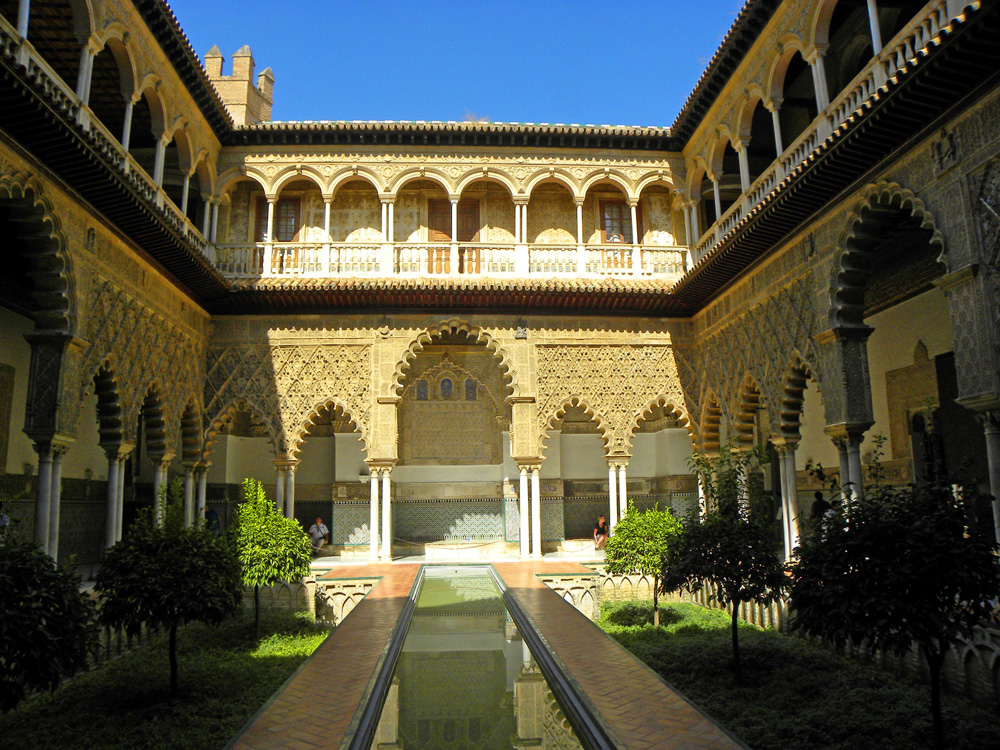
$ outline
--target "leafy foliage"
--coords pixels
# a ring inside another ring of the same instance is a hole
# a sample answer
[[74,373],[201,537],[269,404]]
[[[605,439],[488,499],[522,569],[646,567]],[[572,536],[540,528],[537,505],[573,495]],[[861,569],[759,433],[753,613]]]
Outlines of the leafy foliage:
[[[158,525],[150,511],[144,512],[129,529],[124,538],[109,550],[97,575],[95,589],[102,598],[100,618],[103,623],[121,627],[128,633],[137,633],[143,624],[170,629],[171,692],[177,692],[176,633],[178,626],[193,620],[216,625],[238,609],[243,590],[238,561],[231,547],[223,540],[203,528],[184,528],[181,504],[174,499],[167,507],[162,524]],[[181,490],[176,482],[170,490],[175,497]]]
[[147,642],[120,657],[81,674],[52,693],[24,703],[0,718],[0,744],[5,748],[44,748],[50,750],[146,750],[216,750],[224,746],[329,634],[307,614],[266,607],[261,619],[262,639],[254,638],[252,617],[241,613],[216,627],[193,622],[178,631],[179,666],[186,679],[183,691],[171,699],[162,676],[169,644],[165,633],[150,636]]
[[947,651],[960,637],[969,636],[975,626],[993,619],[993,603],[1000,594],[1000,570],[997,565],[995,540],[967,526],[969,508],[948,484],[898,488],[879,486],[869,489],[863,499],[850,502],[802,540],[794,570],[791,603],[795,613],[794,628],[839,644],[847,642],[902,654],[917,646],[926,658],[931,672],[932,714],[939,743],[943,741],[940,711],[940,669]]
[[[690,604],[669,604],[662,609],[669,614],[666,625],[655,629],[649,623],[649,602],[604,603],[599,626],[754,750],[928,750],[931,746],[931,720],[921,704],[925,688],[916,682],[870,664],[863,664],[801,639],[759,629],[741,620],[739,627],[746,675],[743,684],[734,683],[725,666],[730,657],[729,618],[725,612]],[[1000,746],[1000,718],[990,705],[976,705],[959,697],[950,697],[943,712],[951,750],[977,750]],[[634,625],[620,623],[632,620]]]
[[607,543],[605,565],[605,571],[611,575],[643,574],[653,577],[653,625],[659,626],[659,609],[657,600],[664,561],[670,547],[678,542],[683,528],[681,522],[668,510],[660,510],[657,506],[640,512],[633,503],[615,527]]
[[259,587],[272,585],[279,581],[293,582],[308,574],[311,561],[311,546],[308,537],[295,520],[287,518],[278,513],[273,502],[268,499],[261,484],[254,479],[245,479],[243,483],[244,501],[237,508],[235,525],[232,533],[238,557],[243,583],[247,586],[253,586],[255,591],[255,621],[259,619]]
[[30,689],[54,689],[62,677],[72,674],[86,666],[89,650],[97,643],[96,610],[91,598],[80,592],[78,577],[63,570],[34,543],[17,539],[10,536],[0,548],[0,707],[3,712],[12,709]]
[[773,534],[769,517],[761,511],[766,505],[751,477],[762,459],[755,451],[741,452],[724,445],[718,457],[698,456],[690,463],[705,491],[708,507],[699,522],[686,525],[679,544],[672,546],[664,562],[663,591],[673,591],[683,588],[693,593],[708,583],[715,589],[714,594],[721,604],[732,608],[731,632],[734,670],[738,680],[742,679],[737,625],[739,605],[750,602],[765,606],[781,598],[788,585],[787,572]]

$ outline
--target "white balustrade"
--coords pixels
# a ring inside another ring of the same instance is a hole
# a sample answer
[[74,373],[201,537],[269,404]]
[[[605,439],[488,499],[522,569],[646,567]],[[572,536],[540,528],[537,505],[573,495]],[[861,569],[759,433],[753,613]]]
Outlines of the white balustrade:
[[357,275],[373,275],[378,273],[380,269],[380,259],[381,245],[374,244],[335,243],[330,245],[330,267],[329,272],[330,276],[340,275],[344,276]]
[[529,247],[529,275],[550,275],[554,274],[567,275],[577,275],[577,246],[533,245]]
[[685,264],[686,248],[645,246],[642,249],[642,266],[644,274],[660,276],[660,275],[679,276],[685,272]]
[[249,278],[258,277],[262,274],[264,246],[260,245],[217,245],[215,249],[216,253],[216,266],[223,275],[230,278]]

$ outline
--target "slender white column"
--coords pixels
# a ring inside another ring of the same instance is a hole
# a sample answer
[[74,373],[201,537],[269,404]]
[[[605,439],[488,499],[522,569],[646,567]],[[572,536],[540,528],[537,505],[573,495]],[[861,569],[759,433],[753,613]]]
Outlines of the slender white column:
[[219,202],[211,202],[211,223],[210,238],[208,238],[211,243],[215,243],[217,240],[218,216],[219,210]]
[[609,463],[609,503],[608,528],[610,534],[618,520],[617,485],[617,473],[615,464]]
[[184,527],[191,527],[194,520],[194,466],[187,463],[184,467],[184,498],[183,502],[184,518]]
[[51,490],[52,474],[52,453],[51,446],[47,443],[35,443],[34,447],[39,456],[38,473],[38,479],[36,489],[36,496],[34,540],[40,543],[42,550],[48,551]]
[[583,201],[576,198],[577,239],[577,274],[582,275],[586,273],[586,251],[584,242],[583,225]]
[[522,206],[522,220],[521,224],[522,232],[522,242],[527,245],[528,241],[528,204],[525,202]]
[[852,492],[854,499],[858,500],[863,499],[864,494],[863,479],[863,472],[860,454],[860,444],[863,439],[861,435],[849,435],[847,448],[850,477],[851,482],[853,483]]
[[392,558],[392,526],[391,501],[390,468],[386,467],[381,470],[382,482],[382,559],[389,562]]
[[185,174],[182,189],[182,201],[180,209],[182,214],[187,215],[189,200],[190,174]]
[[830,101],[822,54],[817,53],[810,62],[810,66],[813,78],[816,103],[818,112],[822,114],[829,106]]
[[119,492],[118,485],[120,477],[118,469],[119,461],[119,449],[117,445],[107,449],[105,453],[108,461],[106,494],[107,504],[105,539],[105,547],[109,548],[115,544],[117,540],[118,514],[118,502]]
[[578,201],[576,205],[577,233],[577,241],[578,245],[584,245],[583,222],[583,203]]
[[154,182],[157,186],[162,187],[165,157],[165,149],[168,143],[161,137],[157,142],[155,154],[154,171],[152,176]]
[[277,200],[276,198],[268,198],[267,200],[268,204],[265,240],[268,242],[274,242],[274,217],[275,207]]
[[984,413],[983,418],[986,443],[987,460],[990,483],[990,490],[993,497],[992,504],[996,538],[1000,545],[1000,422],[993,413]]
[[200,522],[204,522],[207,496],[207,480],[208,466],[204,464],[199,464],[195,470],[197,478],[196,505],[196,517]]
[[721,204],[720,189],[718,180],[714,177],[712,178],[714,201],[717,222],[722,216]]
[[294,520],[295,516],[295,472],[296,466],[293,464],[286,467],[285,478],[286,482],[285,503],[285,512],[286,518]]
[[76,94],[83,104],[89,104],[89,93],[91,82],[93,63],[95,56],[88,45],[84,45],[81,50],[81,54],[76,89]]
[[787,469],[787,465],[785,461],[785,447],[780,445],[775,447],[777,448],[778,456],[780,491],[782,514],[783,546],[785,560],[789,559],[792,548],[789,519],[789,514],[790,506],[787,493],[788,487],[786,475]]
[[688,209],[690,216],[689,222],[692,228],[692,233],[690,237],[690,245],[695,245],[701,237],[702,231],[698,215],[699,201],[692,201]]
[[682,212],[684,220],[686,244],[690,246],[694,244],[695,240],[692,235],[692,227],[690,209],[687,205],[682,207]]
[[787,513],[787,521],[790,545],[789,555],[798,546],[800,534],[798,516],[798,507],[796,473],[795,456],[795,447],[789,446],[786,450],[784,458],[786,487],[788,500]]
[[782,138],[779,113],[780,109],[780,103],[772,103],[772,108],[770,109],[772,117],[772,123],[774,135],[776,151],[776,154],[780,157],[784,150]]
[[152,458],[154,465],[154,475],[152,488],[153,494],[154,520],[157,526],[162,525],[164,517],[164,501],[161,497],[161,489],[164,484],[164,476],[166,468],[162,458]]
[[118,481],[117,486],[116,526],[115,535],[115,541],[121,541],[123,532],[124,498],[126,471],[127,453],[120,454],[117,466]]
[[630,203],[631,234],[632,244],[639,245],[641,240],[638,233],[639,229],[637,218],[637,203],[631,202]]
[[515,226],[514,228],[515,244],[521,244],[521,217],[520,204],[514,203],[515,217]]
[[[377,468],[370,468],[370,519],[369,523],[370,549],[369,558],[377,561],[379,554],[379,473]],[[385,215],[384,209],[382,214]]]
[[129,150],[134,102],[130,98],[126,103],[121,143],[123,150],[127,152]]
[[618,469],[618,499],[620,511],[619,518],[624,516],[627,511],[627,464],[619,464]]
[[389,201],[388,208],[388,237],[387,242],[394,242],[394,203]]
[[529,493],[528,470],[526,467],[520,467],[519,474],[520,481],[519,488],[519,518],[520,522],[519,531],[520,540],[519,545],[520,557],[525,558],[529,556]]
[[285,507],[285,466],[275,466],[276,476],[276,482],[275,503],[276,509],[279,514],[283,514]]
[[531,489],[532,533],[532,556],[537,558],[541,556],[542,552],[541,545],[541,519],[540,496],[540,487],[539,468],[534,466],[531,470]]
[[48,552],[53,559],[58,561],[61,500],[61,484],[62,458],[66,449],[60,446],[52,450],[52,462],[50,507]]
[[[388,203],[385,201],[381,201],[381,241],[384,243],[389,242],[388,235]],[[329,215],[329,209],[327,209],[327,218]],[[329,224],[329,220],[327,220],[327,227]]]
[[838,455],[840,472],[840,483],[842,494],[842,501],[847,502],[851,499],[852,493],[849,459],[846,440],[842,439],[835,439],[834,444],[838,451]]
[[30,0],[19,0],[17,20],[17,32],[22,38],[26,39],[28,34],[29,15],[30,7]]
[[750,178],[748,158],[748,141],[741,142],[736,151],[738,157],[740,173],[741,191],[745,193],[749,188],[750,182]]
[[878,13],[876,4],[876,0],[867,0],[867,6],[873,51],[876,56],[882,51],[882,43],[878,17]]
[[207,197],[203,199],[203,215],[201,231],[203,236],[206,240],[210,237],[211,207],[210,198]]

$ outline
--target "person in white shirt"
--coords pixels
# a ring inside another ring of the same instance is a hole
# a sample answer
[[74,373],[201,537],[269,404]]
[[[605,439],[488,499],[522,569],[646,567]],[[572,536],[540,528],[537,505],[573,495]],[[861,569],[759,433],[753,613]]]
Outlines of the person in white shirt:
[[329,531],[327,527],[323,522],[322,517],[317,517],[316,521],[309,529],[308,534],[316,551],[319,551],[324,543],[329,543]]

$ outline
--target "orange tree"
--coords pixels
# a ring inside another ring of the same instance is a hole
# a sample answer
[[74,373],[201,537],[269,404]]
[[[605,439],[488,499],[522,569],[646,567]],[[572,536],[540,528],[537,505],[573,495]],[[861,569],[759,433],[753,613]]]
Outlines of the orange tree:
[[731,608],[731,635],[733,651],[733,669],[738,682],[742,680],[737,623],[740,607],[744,603],[767,605],[781,598],[788,586],[787,570],[775,537],[765,498],[753,476],[762,461],[758,451],[739,451],[726,444],[717,456],[696,455],[689,462],[704,491],[707,508],[700,518],[686,524],[677,545],[671,545],[663,565],[663,592],[684,588],[692,593],[707,585],[713,589],[712,596],[723,606]]
[[839,646],[848,643],[905,655],[914,646],[924,655],[929,669],[935,748],[944,748],[944,733],[940,703],[941,668],[948,649],[961,637],[969,637],[976,626],[996,619],[994,605],[1000,594],[1000,569],[997,564],[995,539],[969,523],[971,506],[946,481],[920,486],[869,488],[863,500],[854,500],[817,525],[812,534],[803,537],[793,569],[794,582],[790,592],[794,629],[829,640]]

